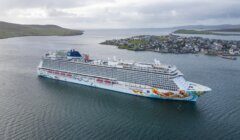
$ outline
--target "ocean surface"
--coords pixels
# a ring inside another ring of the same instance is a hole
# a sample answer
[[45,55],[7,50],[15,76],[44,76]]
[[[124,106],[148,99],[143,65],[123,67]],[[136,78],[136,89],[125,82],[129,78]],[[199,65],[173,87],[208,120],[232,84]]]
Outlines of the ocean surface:
[[[125,50],[120,50],[113,46],[100,45],[99,43],[107,39],[111,39],[129,37],[133,35],[141,35],[145,34],[154,35],[161,35],[168,34],[171,30],[143,29],[134,29],[130,30],[86,30],[83,36],[61,37],[23,37],[4,39],[0,40],[0,140],[25,139],[35,140],[42,139],[64,140],[71,139],[86,139],[99,140],[128,139],[132,140],[137,139],[144,139],[148,140],[153,139],[193,139],[197,140],[208,139],[240,139],[240,58],[236,61],[211,56],[186,54],[182,55],[170,54],[162,54],[154,52],[136,52]],[[201,97],[196,103],[188,102],[160,100],[134,96],[125,94],[63,82],[38,77],[36,71],[42,55],[48,51],[55,50],[65,50],[75,48],[82,52],[90,54],[90,58],[101,58],[105,59],[115,56],[118,58],[128,59],[145,62],[151,62],[156,58],[164,63],[176,65],[184,74],[187,80],[202,84],[211,87],[213,91]],[[239,36],[203,36],[205,37],[226,39],[227,40],[240,40]]]

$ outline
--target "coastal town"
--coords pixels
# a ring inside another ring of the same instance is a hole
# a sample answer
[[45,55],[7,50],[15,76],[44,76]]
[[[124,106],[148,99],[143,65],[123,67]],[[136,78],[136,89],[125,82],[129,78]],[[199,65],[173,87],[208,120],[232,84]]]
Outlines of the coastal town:
[[169,35],[159,36],[150,35],[146,35],[136,36],[124,39],[120,39],[108,40],[104,42],[101,43],[101,44],[118,46],[119,49],[126,49],[134,51],[153,51],[163,53],[185,54],[188,53],[196,54],[200,53],[208,55],[225,56],[240,56],[240,41],[234,41],[215,39],[211,39],[199,37],[187,37],[170,34]]

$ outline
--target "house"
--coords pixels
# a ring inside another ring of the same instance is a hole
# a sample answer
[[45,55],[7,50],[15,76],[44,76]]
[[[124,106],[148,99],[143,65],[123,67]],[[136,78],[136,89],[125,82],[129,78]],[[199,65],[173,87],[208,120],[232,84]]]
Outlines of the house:
[[229,50],[229,54],[234,55],[240,55],[240,50],[238,49],[230,48]]

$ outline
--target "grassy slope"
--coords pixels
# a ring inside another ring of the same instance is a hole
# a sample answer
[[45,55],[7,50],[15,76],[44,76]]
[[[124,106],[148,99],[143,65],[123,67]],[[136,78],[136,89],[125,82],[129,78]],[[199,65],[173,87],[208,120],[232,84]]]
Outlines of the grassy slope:
[[25,25],[15,24],[4,22],[0,22],[0,39],[13,37],[28,36],[66,36],[75,35],[79,35],[83,34],[83,31],[77,30],[73,30],[64,28],[54,25]]

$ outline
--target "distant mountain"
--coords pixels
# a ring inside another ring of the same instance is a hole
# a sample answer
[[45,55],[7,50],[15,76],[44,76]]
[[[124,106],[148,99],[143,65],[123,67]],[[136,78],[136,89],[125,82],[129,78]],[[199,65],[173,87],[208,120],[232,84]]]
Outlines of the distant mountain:
[[83,31],[79,30],[75,30],[63,28],[59,26],[55,25],[25,25],[10,23],[0,21],[0,39],[13,37],[30,36],[65,36],[82,35],[83,33]]
[[240,32],[240,27],[236,28],[226,28],[220,29],[212,30],[210,31],[217,32]]
[[218,30],[228,31],[235,32],[240,30],[240,25],[222,24],[224,25],[192,25],[184,26],[174,27],[173,29],[179,30],[178,29],[193,30],[213,30],[220,31]]
[[194,25],[186,26],[174,27],[175,31],[172,33],[177,34],[198,34],[209,35],[213,35],[232,36],[240,36],[240,25],[230,25],[226,24],[224,25],[213,25],[209,26],[203,25]]
[[172,33],[177,34],[184,34],[199,35],[214,35],[229,36],[240,36],[239,32],[237,31],[240,29],[233,29],[217,30],[192,30],[180,29],[175,31]]

